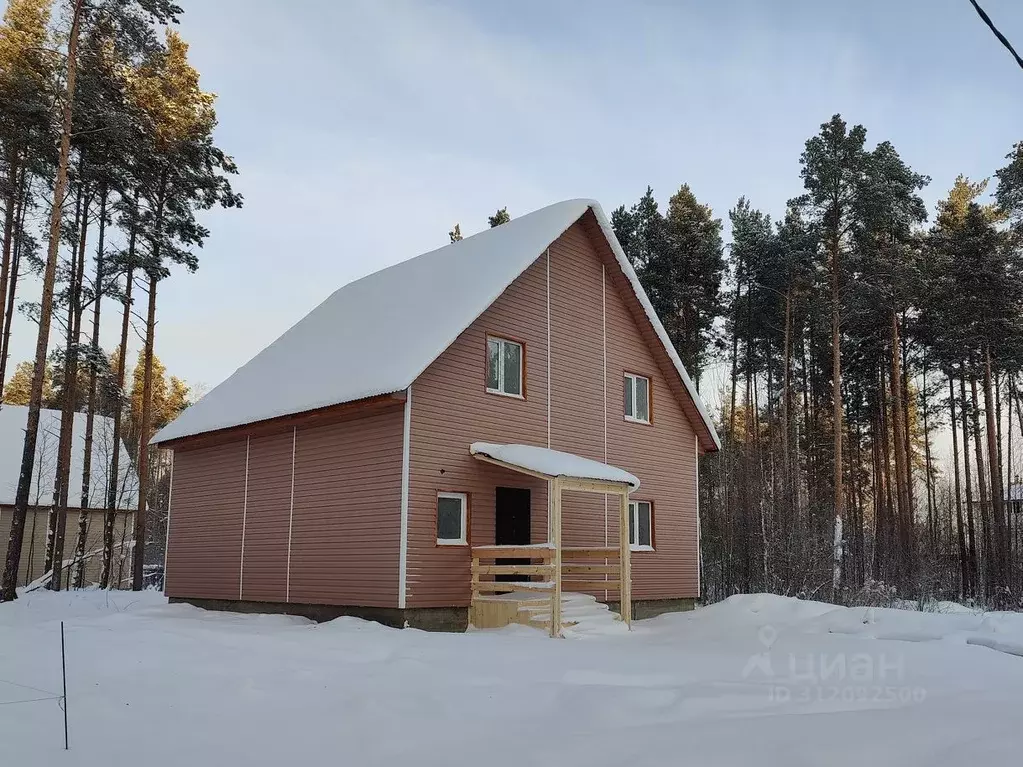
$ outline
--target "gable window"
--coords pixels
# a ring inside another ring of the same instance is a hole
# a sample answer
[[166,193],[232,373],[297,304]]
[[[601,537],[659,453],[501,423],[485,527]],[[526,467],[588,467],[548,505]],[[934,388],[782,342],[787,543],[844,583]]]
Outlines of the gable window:
[[630,547],[634,550],[652,550],[653,546],[652,521],[652,503],[647,501],[629,501],[629,537]]
[[650,383],[648,378],[633,374],[626,373],[624,377],[624,404],[625,420],[644,423],[650,423]]
[[523,345],[517,342],[495,337],[487,337],[487,392],[517,397],[523,397]]
[[467,541],[466,533],[467,515],[467,495],[463,493],[442,492],[438,494],[437,509],[437,543],[441,545],[464,545]]

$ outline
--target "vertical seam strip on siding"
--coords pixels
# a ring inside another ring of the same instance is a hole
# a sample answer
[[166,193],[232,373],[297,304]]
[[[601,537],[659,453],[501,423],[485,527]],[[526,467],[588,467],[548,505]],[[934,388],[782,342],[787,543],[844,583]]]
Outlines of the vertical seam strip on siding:
[[410,462],[410,438],[411,416],[412,384],[406,390],[403,420],[403,437],[400,512],[400,529],[398,575],[398,608],[403,610],[406,606],[406,593],[407,571],[409,492]]
[[[606,267],[602,263],[602,356],[603,392],[603,438],[604,464],[608,463],[608,433],[607,410],[607,339],[606,308]],[[604,547],[609,546],[608,513],[608,499],[605,493],[604,498]]]
[[[606,268],[603,262],[601,266],[602,284],[602,367],[603,389],[603,429],[604,451],[604,464],[608,463],[608,433],[607,410],[607,334],[606,311]],[[609,546],[608,495],[604,493],[604,547]],[[604,589],[604,601],[607,602],[609,598],[608,590]],[[609,576],[605,574],[604,581],[609,580]],[[609,561],[605,559],[605,565]]]
[[173,490],[174,458],[174,454],[172,451],[169,482],[167,514],[167,523],[165,533],[164,564],[163,573],[163,595],[167,596],[167,585],[168,581],[167,577],[169,557],[169,538],[171,519],[171,510]]
[[[551,449],[551,412],[552,392],[551,372],[552,366],[551,331],[550,292],[550,250],[549,246],[546,250],[546,287],[545,291],[546,303],[546,371],[547,405],[546,419],[547,441],[547,448]],[[547,517],[547,542],[552,541],[552,532],[551,521],[553,500],[551,490],[551,483],[548,482],[547,498],[548,502]]]
[[243,499],[243,514],[241,532],[240,568],[239,577],[239,601],[242,601],[244,572],[245,548],[247,517],[247,497],[249,473],[249,459],[250,443],[251,437],[247,436],[246,441],[245,473],[244,476]]
[[293,447],[292,451],[289,514],[288,540],[286,574],[286,602],[290,602],[290,579],[291,561],[293,521],[294,501],[295,475],[296,448],[297,440],[297,427],[293,427]]
[[702,597],[701,583],[702,585],[702,532],[700,516],[699,481],[699,462],[700,452],[699,437],[694,428],[695,460],[695,476],[696,480],[695,487],[696,496],[695,500],[696,516],[697,552],[696,570],[697,572],[697,598]]
[[546,383],[547,389],[547,412],[546,416],[547,436],[547,449],[551,448],[551,370],[552,366],[551,361],[552,357],[551,350],[551,322],[550,299],[550,248],[548,247],[546,251],[546,347],[547,379]]

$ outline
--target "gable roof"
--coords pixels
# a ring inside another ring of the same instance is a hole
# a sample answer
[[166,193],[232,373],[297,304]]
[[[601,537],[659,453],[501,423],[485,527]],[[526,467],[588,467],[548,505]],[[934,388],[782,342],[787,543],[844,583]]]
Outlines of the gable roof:
[[[19,479],[28,413],[28,407],[4,404],[0,409],[0,505],[14,505]],[[60,410],[43,409],[40,414],[35,463],[29,501],[30,505],[48,506],[52,505],[61,417]],[[105,506],[107,481],[114,442],[113,418],[95,416],[91,454],[89,506],[100,509]],[[85,452],[86,413],[75,413],[72,428],[69,507],[76,508],[80,505]],[[118,509],[133,509],[137,504],[138,480],[127,451],[121,443],[119,460]]]
[[535,261],[544,250],[591,209],[619,263],[695,405],[714,448],[721,445],[703,403],[620,246],[598,202],[580,199],[560,202],[369,275],[340,288],[286,332],[154,436],[154,444],[404,390]]

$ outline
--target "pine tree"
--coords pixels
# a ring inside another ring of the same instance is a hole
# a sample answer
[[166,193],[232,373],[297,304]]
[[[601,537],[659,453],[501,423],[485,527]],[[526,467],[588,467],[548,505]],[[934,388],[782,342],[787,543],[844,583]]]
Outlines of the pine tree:
[[682,360],[697,382],[713,351],[715,320],[725,311],[720,288],[725,266],[721,236],[721,220],[714,218],[710,208],[699,203],[686,184],[670,199],[667,215],[660,215],[651,188],[629,212],[623,207],[613,211],[611,220],[616,236],[637,273]]
[[[11,405],[28,406],[30,398],[34,364],[28,360],[18,363],[13,374],[8,381],[3,390],[3,403]],[[42,395],[44,407],[49,407],[55,398],[53,383],[53,371],[52,366],[47,364]]]
[[498,210],[494,215],[489,217],[488,220],[489,226],[492,228],[508,222],[511,218],[507,211],[507,206]]
[[801,173],[807,193],[803,199],[819,226],[828,257],[828,264],[831,311],[832,400],[834,519],[832,591],[836,596],[841,588],[844,546],[843,517],[845,505],[845,493],[842,456],[843,444],[842,370],[841,347],[841,321],[843,270],[842,253],[854,222],[854,205],[865,159],[864,147],[867,132],[861,125],[849,129],[837,113],[830,121],[821,125],[820,133],[808,140],[800,160],[802,168]]

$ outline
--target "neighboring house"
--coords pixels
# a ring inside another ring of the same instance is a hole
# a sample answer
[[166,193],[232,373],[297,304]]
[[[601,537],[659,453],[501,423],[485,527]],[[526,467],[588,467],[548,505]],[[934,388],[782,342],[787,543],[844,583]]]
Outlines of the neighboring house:
[[[574,200],[556,204],[356,281],[342,288],[156,435],[153,442],[174,450],[165,589],[169,598],[228,609],[293,612],[320,618],[352,613],[397,625],[464,627],[470,602],[499,592],[585,591],[613,604],[628,587],[638,616],[689,606],[699,597],[699,525],[697,507],[697,456],[720,447],[711,420],[597,202]],[[632,546],[619,547],[620,499],[626,498]]]
[[[58,410],[43,409],[40,414],[35,461],[20,565],[19,586],[29,583],[43,576],[49,511],[53,504],[53,491],[56,473],[61,414]],[[95,416],[89,475],[89,489],[86,507],[87,521],[85,581],[89,583],[98,582],[100,576],[103,522],[111,460],[114,447],[113,422],[111,418]],[[28,412],[28,406],[0,405],[0,562],[6,555],[14,504],[20,474]],[[86,413],[75,413],[72,432],[70,478],[64,552],[65,562],[70,563],[75,555],[82,499],[85,458]],[[117,490],[117,511],[115,519],[115,578],[122,569],[122,577],[130,578],[130,568],[121,566],[121,559],[129,554],[124,543],[131,538],[132,511],[137,505],[137,476],[128,454],[122,443],[120,450]]]

